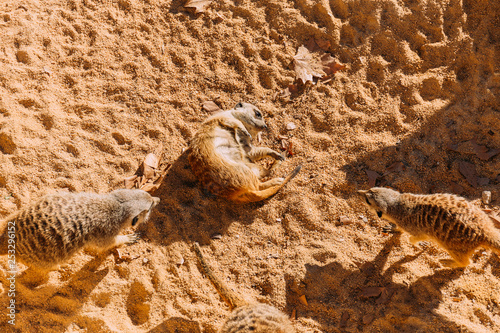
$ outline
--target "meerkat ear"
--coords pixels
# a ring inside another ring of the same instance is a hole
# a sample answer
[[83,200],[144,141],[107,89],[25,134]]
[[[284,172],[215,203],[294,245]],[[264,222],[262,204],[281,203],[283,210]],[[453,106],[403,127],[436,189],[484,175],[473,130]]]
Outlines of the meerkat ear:
[[242,102],[240,102],[236,104],[235,108],[242,108],[243,106]]

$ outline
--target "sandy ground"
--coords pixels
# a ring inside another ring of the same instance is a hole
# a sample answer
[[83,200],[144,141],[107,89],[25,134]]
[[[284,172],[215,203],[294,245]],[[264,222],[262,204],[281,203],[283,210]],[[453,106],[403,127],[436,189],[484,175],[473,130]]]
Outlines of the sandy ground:
[[[1,332],[217,332],[230,310],[200,272],[190,243],[199,241],[210,265],[232,288],[251,300],[272,304],[292,316],[298,332],[500,332],[500,257],[486,251],[478,251],[466,270],[443,269],[438,262],[449,255],[429,243],[412,247],[406,235],[395,237],[381,233],[385,223],[367,211],[354,194],[375,184],[415,193],[451,192],[476,201],[483,191],[492,191],[494,209],[499,203],[500,137],[500,2],[463,0],[299,1],[269,0],[215,1],[199,15],[183,9],[184,1],[118,0],[3,0],[0,4],[0,208],[2,218],[44,194],[59,190],[106,192],[123,186],[123,179],[133,174],[146,155],[161,146],[172,167],[156,194],[162,201],[151,220],[139,228],[145,234],[139,243],[121,249],[122,259],[110,255],[100,261],[85,253],[77,254],[64,268],[51,272],[49,281],[35,288],[18,284],[16,326],[6,323],[7,288],[1,287]],[[209,100],[226,110],[241,101],[257,104],[264,113],[269,127],[260,144],[280,150],[284,141],[291,153],[277,172],[282,176],[301,163],[302,172],[274,197],[259,204],[235,205],[202,192],[186,161],[185,147],[208,113],[201,105]],[[312,38],[345,68],[337,72],[329,82],[315,82],[288,97],[283,91],[295,81],[294,56]]]

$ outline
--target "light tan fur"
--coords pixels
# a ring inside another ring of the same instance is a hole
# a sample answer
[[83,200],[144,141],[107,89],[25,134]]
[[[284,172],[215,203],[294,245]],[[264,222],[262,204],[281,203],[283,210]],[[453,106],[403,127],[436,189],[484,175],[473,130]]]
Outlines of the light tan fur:
[[31,267],[43,270],[49,270],[68,259],[80,249],[85,248],[100,252],[108,249],[137,241],[138,234],[119,235],[120,231],[128,227],[137,225],[147,220],[152,209],[159,203],[160,199],[152,196],[141,190],[131,190],[124,189],[105,194],[60,192],[43,197],[35,203],[7,217],[0,225],[0,255],[8,255],[11,260],[11,254],[15,254],[15,259],[21,261]]
[[205,261],[198,243],[194,243],[194,250],[197,256],[203,272],[211,281],[220,295],[233,311],[224,324],[220,332],[223,333],[292,333],[296,332],[288,317],[276,308],[269,305],[260,303],[250,304],[229,289],[218,277],[214,275],[212,271]]
[[300,170],[300,165],[285,178],[274,178],[265,182],[259,180],[268,175],[270,170],[265,170],[259,164],[253,163],[268,156],[274,158],[275,162],[271,170],[276,168],[284,158],[281,154],[267,147],[256,147],[251,144],[251,138],[267,127],[261,113],[254,105],[246,103],[238,103],[233,109],[219,112],[208,118],[202,125],[191,141],[190,145],[189,160],[193,172],[205,188],[214,194],[240,203],[260,201],[272,196],[297,174]]
[[410,240],[414,244],[428,239],[434,241],[447,251],[453,259],[449,260],[441,260],[442,264],[448,267],[466,267],[470,262],[470,257],[479,246],[489,248],[500,254],[500,230],[496,229],[490,218],[482,211],[463,198],[452,194],[442,194],[420,195],[399,192],[386,188],[372,188],[366,191],[358,191],[367,206],[380,217],[394,223],[399,228],[411,235]]

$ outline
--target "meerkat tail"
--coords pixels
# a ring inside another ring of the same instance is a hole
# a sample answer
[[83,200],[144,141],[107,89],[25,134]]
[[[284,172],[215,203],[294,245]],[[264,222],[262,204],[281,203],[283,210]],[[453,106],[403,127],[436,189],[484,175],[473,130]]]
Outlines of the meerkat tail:
[[282,188],[291,180],[296,176],[301,169],[301,165],[297,166],[284,180],[280,185],[273,186],[263,190],[253,190],[241,192],[231,198],[234,201],[241,203],[247,203],[260,201],[265,199],[275,194]]
[[202,254],[199,244],[196,241],[194,244],[194,250],[196,254],[203,272],[210,280],[221,297],[228,305],[232,309],[249,304],[233,292],[216,276],[215,276],[210,268],[206,263]]

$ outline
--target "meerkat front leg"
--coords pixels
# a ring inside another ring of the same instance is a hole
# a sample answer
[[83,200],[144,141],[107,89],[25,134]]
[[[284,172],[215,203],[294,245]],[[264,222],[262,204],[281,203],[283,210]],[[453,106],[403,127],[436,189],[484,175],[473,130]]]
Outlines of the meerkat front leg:
[[220,121],[221,126],[222,126],[234,129],[237,135],[240,133],[240,136],[250,138],[247,140],[251,140],[252,136],[245,127],[242,122],[236,119],[230,118],[221,118]]
[[265,147],[253,147],[251,151],[249,153],[248,151],[248,156],[252,161],[253,162],[258,161],[268,156],[273,158],[278,161],[284,161],[285,157],[281,154],[269,148]]

